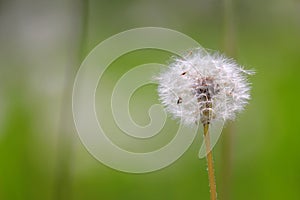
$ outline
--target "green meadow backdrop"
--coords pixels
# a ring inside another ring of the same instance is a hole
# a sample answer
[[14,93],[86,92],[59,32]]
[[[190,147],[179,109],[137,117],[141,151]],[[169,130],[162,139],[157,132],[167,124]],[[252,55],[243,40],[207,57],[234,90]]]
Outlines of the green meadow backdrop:
[[[52,1],[42,0],[0,0],[0,7],[0,200],[80,200],[84,199],[123,200],[141,199],[146,200],[184,200],[209,199],[208,179],[205,159],[200,160],[197,156],[201,143],[200,133],[185,154],[176,162],[164,169],[146,174],[129,174],[110,169],[93,158],[81,143],[76,131],[72,117],[71,102],[72,87],[76,73],[85,56],[100,42],[117,33],[136,27],[155,26],[177,30],[193,38],[206,48],[220,51],[234,58],[247,69],[256,69],[256,75],[251,77],[252,87],[252,99],[246,109],[233,124],[227,124],[214,152],[218,195],[220,200],[287,199],[300,199],[300,175],[300,121],[300,0],[198,0],[174,1],[124,0],[99,1],[93,0],[56,0]],[[124,137],[115,124],[109,107],[111,91],[122,74],[138,65],[151,62],[166,63],[171,53],[155,50],[140,50],[122,56],[108,68],[97,91],[99,118],[103,117],[103,123],[112,138]],[[150,84],[138,89],[133,95],[129,106],[133,118],[140,126],[149,123],[148,110],[152,104],[158,103],[155,84]],[[159,147],[172,139],[177,128],[177,123],[168,118],[165,128],[151,145],[144,141],[136,148],[141,151],[151,147]]]

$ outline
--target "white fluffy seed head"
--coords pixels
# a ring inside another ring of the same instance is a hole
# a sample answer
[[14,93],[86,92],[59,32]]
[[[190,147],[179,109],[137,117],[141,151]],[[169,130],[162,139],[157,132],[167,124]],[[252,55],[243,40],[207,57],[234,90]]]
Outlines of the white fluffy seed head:
[[160,100],[168,112],[175,118],[181,119],[184,124],[189,125],[200,122],[207,125],[215,120],[234,120],[237,113],[242,111],[250,98],[250,85],[247,80],[247,75],[253,74],[253,71],[245,70],[241,67],[232,59],[227,58],[219,53],[208,53],[205,49],[198,48],[189,52],[182,58],[173,58],[168,67],[155,78],[158,82],[158,92]]

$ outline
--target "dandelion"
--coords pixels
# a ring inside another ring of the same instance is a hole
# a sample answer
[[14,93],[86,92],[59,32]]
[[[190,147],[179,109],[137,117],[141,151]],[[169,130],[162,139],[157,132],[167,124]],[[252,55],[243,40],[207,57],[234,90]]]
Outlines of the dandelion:
[[197,48],[188,53],[182,58],[175,57],[169,65],[156,79],[158,82],[158,91],[159,97],[167,112],[171,114],[173,118],[181,120],[185,125],[190,126],[200,123],[203,125],[205,138],[209,178],[211,194],[211,199],[216,199],[216,189],[214,175],[212,154],[208,135],[209,125],[217,121],[223,121],[234,120],[237,114],[243,110],[250,98],[250,85],[247,80],[247,75],[253,74],[253,71],[249,71],[244,69],[240,66],[232,59],[227,58],[223,55],[216,52],[207,52],[205,49]]

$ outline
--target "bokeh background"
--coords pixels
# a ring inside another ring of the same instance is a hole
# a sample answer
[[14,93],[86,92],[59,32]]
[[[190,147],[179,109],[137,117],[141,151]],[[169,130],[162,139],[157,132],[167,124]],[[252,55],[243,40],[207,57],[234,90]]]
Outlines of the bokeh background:
[[[228,124],[220,140],[214,150],[218,196],[220,200],[285,199],[300,199],[300,152],[298,148],[300,144],[299,119],[300,77],[300,0],[294,0],[188,0],[184,1],[134,0],[118,1],[72,0],[0,0],[0,7],[0,199],[6,200],[63,199],[105,199],[109,200],[130,199],[141,199],[145,200],[162,199],[180,200],[185,199],[209,199],[209,192],[205,159],[199,160],[197,156],[201,138],[200,134],[185,154],[177,162],[162,170],[146,174],[128,174],[113,170],[101,164],[91,156],[80,142],[73,123],[71,107],[71,95],[74,78],[82,60],[97,44],[112,35],[135,27],[156,26],[174,29],[190,36],[206,48],[217,50],[237,59],[239,63],[249,69],[254,68],[257,74],[249,79],[253,82],[252,99],[245,112],[241,114],[234,124]],[[101,99],[98,116],[104,116],[104,123],[112,134],[112,138],[118,138],[122,133],[115,125],[107,106],[113,86],[121,75],[136,65],[152,62],[166,63],[170,53],[152,50],[141,50],[124,55],[109,67],[101,83],[97,97]],[[149,123],[147,111],[151,104],[157,103],[156,85],[148,85],[137,90],[132,99],[130,106],[133,118],[141,125]],[[176,122],[168,119],[167,126],[153,142],[151,148],[161,146],[170,139],[177,126]],[[145,141],[134,150],[144,151],[141,147],[148,147]]]

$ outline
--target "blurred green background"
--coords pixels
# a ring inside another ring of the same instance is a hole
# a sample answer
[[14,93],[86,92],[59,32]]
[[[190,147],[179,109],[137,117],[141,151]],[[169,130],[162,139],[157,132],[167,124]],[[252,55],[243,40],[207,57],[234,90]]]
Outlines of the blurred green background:
[[[209,191],[205,159],[200,160],[196,157],[200,146],[200,134],[185,154],[176,162],[167,168],[147,174],[126,174],[106,167],[92,157],[81,143],[75,129],[72,117],[71,104],[72,85],[77,71],[83,58],[100,42],[114,34],[136,27],[156,26],[174,29],[190,36],[206,48],[218,50],[234,57],[248,69],[254,68],[257,74],[250,79],[253,84],[252,99],[246,110],[238,118],[234,124],[228,124],[220,140],[214,150],[216,171],[217,189],[220,200],[287,199],[300,199],[300,152],[297,148],[300,144],[299,118],[300,108],[299,104],[300,90],[299,76],[300,72],[300,0],[222,0],[151,1],[147,0],[106,1],[36,0],[1,0],[0,5],[0,176],[0,200],[65,199],[105,199],[109,200],[130,199],[152,200],[157,199],[209,199]],[[151,62],[166,63],[170,55],[165,52],[150,50],[142,50],[126,54],[110,66],[105,75],[99,93],[104,102],[108,103],[112,87],[121,75],[136,65]],[[130,106],[133,117],[137,123],[146,125],[149,121],[147,112],[150,105],[157,102],[156,85],[148,85],[136,91]],[[171,138],[177,127],[176,121],[168,120],[166,128],[154,143],[159,147]],[[114,134],[122,134],[115,126],[109,110],[103,110],[108,115],[105,123]]]

